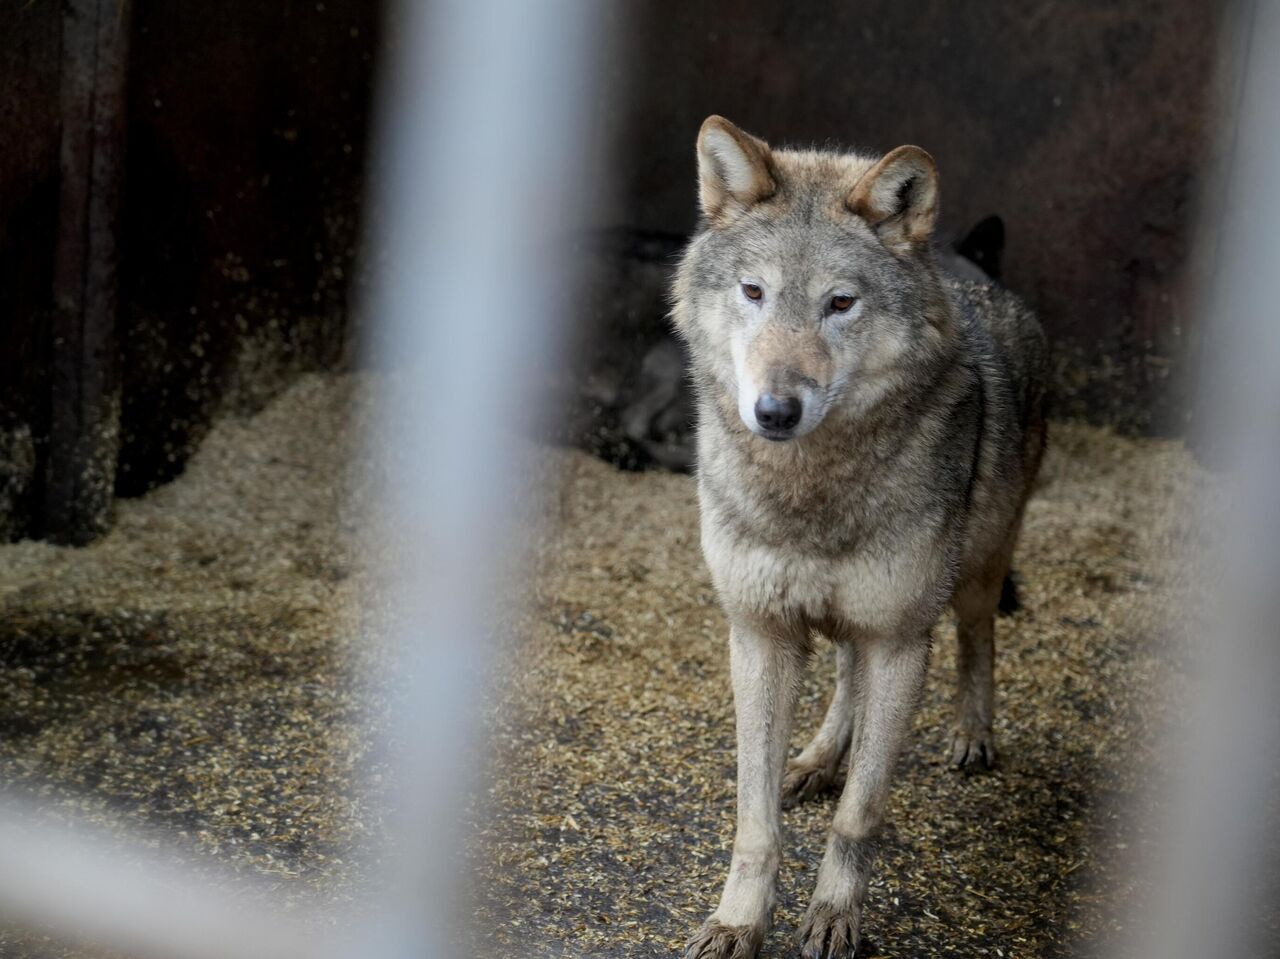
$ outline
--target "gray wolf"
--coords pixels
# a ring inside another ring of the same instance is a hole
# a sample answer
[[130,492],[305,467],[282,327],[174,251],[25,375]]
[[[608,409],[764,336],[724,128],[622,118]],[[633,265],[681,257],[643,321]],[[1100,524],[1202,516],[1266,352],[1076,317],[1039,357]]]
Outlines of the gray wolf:
[[[845,753],[850,764],[810,904],[800,930],[802,954],[810,959],[852,956],[893,772],[926,674],[933,625],[949,603],[957,614],[959,651],[950,760],[960,767],[993,762],[993,623],[1027,498],[1044,446],[1045,337],[1030,311],[1002,287],[948,277],[936,264],[933,239],[939,196],[937,166],[924,149],[904,145],[881,157],[823,151],[775,149],[717,116],[705,120],[697,140],[701,224],[682,257],[673,286],[673,323],[688,346],[698,407],[697,465],[704,555],[727,619],[738,747],[737,826],[729,875],[719,905],[688,945],[686,957],[754,957],[769,925],[780,855],[780,808],[831,786]],[[787,758],[797,684],[817,634],[837,644],[836,689],[820,729],[795,759]]]

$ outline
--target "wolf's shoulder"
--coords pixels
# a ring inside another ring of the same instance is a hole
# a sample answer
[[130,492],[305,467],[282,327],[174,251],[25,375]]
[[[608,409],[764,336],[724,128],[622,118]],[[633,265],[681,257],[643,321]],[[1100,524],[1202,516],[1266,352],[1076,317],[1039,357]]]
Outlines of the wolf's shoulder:
[[978,358],[997,363],[1007,369],[1013,385],[1023,390],[1040,386],[1046,374],[1048,358],[1048,345],[1044,331],[1033,310],[1015,293],[994,282],[983,283],[945,276],[943,285],[956,307],[962,323],[966,327],[971,348],[984,355]]
[[968,320],[978,324],[999,343],[1026,341],[1027,347],[1045,343],[1045,334],[1034,312],[1023,300],[1010,290],[994,281],[982,282],[947,276],[942,281],[947,293]]

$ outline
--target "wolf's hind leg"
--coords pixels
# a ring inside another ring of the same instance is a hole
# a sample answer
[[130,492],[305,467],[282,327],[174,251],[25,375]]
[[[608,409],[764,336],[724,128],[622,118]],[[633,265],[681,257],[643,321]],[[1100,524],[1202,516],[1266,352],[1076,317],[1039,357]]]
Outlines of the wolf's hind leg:
[[730,661],[736,713],[738,765],[738,819],[729,873],[718,908],[686,947],[685,959],[753,959],[766,932],[776,895],[775,886],[781,855],[781,782],[787,754],[798,681],[805,657],[805,637],[773,636],[750,626],[732,625],[730,640]]
[[994,623],[1005,575],[1002,563],[999,568],[961,585],[956,592],[952,603],[957,616],[957,682],[954,699],[954,716],[949,762],[956,768],[972,767],[980,763],[989,768],[996,760],[992,728],[994,708]]
[[853,730],[856,690],[856,648],[852,642],[841,642],[836,647],[836,688],[819,730],[799,755],[788,763],[782,787],[783,807],[788,808],[811,799],[831,788],[836,781],[841,760],[849,747]]

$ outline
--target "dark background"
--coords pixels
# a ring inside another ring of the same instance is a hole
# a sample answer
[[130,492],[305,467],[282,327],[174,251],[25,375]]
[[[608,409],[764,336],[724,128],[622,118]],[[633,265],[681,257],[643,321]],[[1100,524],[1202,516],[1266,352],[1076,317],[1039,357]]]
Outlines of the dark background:
[[625,126],[621,189],[625,222],[642,227],[687,230],[694,224],[692,142],[703,116],[717,112],[772,142],[845,145],[883,151],[904,143],[918,143],[936,157],[942,178],[943,231],[961,232],[992,212],[1004,218],[1008,233],[1004,280],[1038,309],[1058,347],[1056,411],[1137,430],[1179,431],[1183,422],[1183,382],[1174,374],[1189,337],[1184,275],[1197,181],[1207,147],[1209,94],[1218,25],[1215,5],[1197,0],[1079,0],[1075,2],[800,2],[652,4],[637,33],[633,112]]
[[[1196,348],[1185,295],[1190,231],[1207,144],[1218,7],[1195,0],[1084,0],[1072,3],[731,2],[683,3],[664,0],[615,7],[623,56],[610,59],[599,93],[594,132],[612,155],[615,194],[594,225],[679,235],[694,225],[693,141],[703,116],[717,112],[775,143],[827,143],[881,150],[912,141],[934,153],[943,175],[944,230],[958,231],[994,212],[1008,225],[1005,281],[1038,308],[1055,342],[1055,410],[1130,430],[1180,433],[1189,415],[1183,371]],[[177,474],[217,410],[254,410],[302,370],[339,368],[352,362],[351,312],[373,89],[384,20],[378,4],[362,0],[301,3],[224,0],[214,8],[191,0],[134,0],[132,10],[118,324],[123,389],[118,494],[135,495]],[[58,191],[60,5],[49,0],[0,0],[0,538],[39,534],[49,403],[50,309]]]

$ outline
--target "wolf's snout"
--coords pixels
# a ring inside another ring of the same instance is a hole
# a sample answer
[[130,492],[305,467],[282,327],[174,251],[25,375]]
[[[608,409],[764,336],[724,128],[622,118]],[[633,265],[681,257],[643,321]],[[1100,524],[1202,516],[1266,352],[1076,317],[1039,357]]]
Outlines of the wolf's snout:
[[801,421],[803,409],[800,399],[796,397],[779,397],[772,394],[763,394],[757,399],[754,409],[756,419],[761,429],[770,432],[789,432]]

